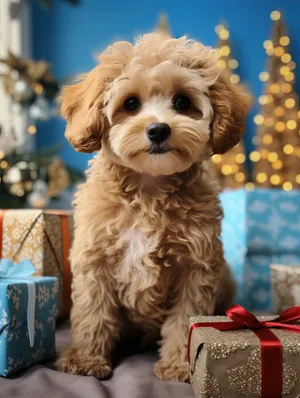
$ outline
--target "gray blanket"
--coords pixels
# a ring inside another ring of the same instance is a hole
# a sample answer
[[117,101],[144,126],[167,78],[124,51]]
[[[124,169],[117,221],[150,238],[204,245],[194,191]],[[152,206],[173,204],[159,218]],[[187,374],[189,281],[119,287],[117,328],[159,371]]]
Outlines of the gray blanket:
[[[73,398],[190,398],[194,397],[190,384],[171,382],[163,382],[156,379],[153,373],[153,364],[157,359],[157,355],[154,351],[148,353],[138,353],[123,359],[115,369],[113,376],[110,380],[104,381],[99,381],[93,377],[86,377],[67,374],[62,373],[55,370],[53,364],[46,364],[34,366],[10,379],[0,378],[0,398]],[[66,322],[58,327],[57,334],[57,349],[60,353],[68,344],[70,335],[69,330],[69,325]]]

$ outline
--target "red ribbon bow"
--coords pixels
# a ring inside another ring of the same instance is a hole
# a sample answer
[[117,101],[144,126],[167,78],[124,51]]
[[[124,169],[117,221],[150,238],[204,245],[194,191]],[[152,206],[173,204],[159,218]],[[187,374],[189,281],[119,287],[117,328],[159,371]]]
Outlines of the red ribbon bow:
[[282,348],[280,340],[273,333],[269,328],[275,328],[300,333],[300,325],[290,324],[296,321],[300,320],[300,306],[293,307],[285,311],[278,317],[269,321],[260,321],[251,313],[247,311],[240,305],[234,305],[225,313],[233,322],[202,322],[191,325],[188,338],[188,359],[190,363],[190,349],[192,333],[196,328],[205,327],[213,327],[220,331],[226,331],[238,329],[249,329],[254,332],[260,341],[261,349],[262,388],[262,397],[267,398],[282,398]]

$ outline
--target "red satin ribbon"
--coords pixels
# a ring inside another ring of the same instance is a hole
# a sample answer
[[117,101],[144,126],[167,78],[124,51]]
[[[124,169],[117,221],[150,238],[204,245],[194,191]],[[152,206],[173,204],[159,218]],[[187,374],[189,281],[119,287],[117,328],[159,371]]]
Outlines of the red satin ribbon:
[[69,226],[69,222],[68,215],[61,213],[57,212],[56,214],[60,214],[61,220],[62,237],[62,241],[64,265],[64,276],[63,280],[64,288],[64,315],[67,316],[69,315],[71,306],[71,271],[69,259],[71,240]]
[[262,398],[282,398],[282,348],[280,340],[275,336],[269,328],[276,328],[293,332],[300,333],[300,325],[294,325],[290,323],[300,320],[300,306],[293,307],[285,311],[278,317],[270,321],[260,321],[251,313],[247,311],[240,305],[234,305],[225,313],[233,322],[202,322],[193,324],[190,328],[188,339],[188,359],[190,363],[190,349],[192,333],[196,328],[205,327],[213,327],[220,331],[226,331],[238,329],[249,329],[256,334],[260,341],[261,347],[262,391]]

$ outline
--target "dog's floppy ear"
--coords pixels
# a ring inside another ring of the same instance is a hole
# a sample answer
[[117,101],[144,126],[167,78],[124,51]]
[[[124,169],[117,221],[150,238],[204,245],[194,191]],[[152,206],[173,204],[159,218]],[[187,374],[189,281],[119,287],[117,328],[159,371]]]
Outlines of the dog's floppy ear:
[[61,114],[67,121],[67,125],[65,135],[76,151],[90,153],[101,149],[101,138],[107,123],[103,110],[103,105],[104,89],[107,79],[101,78],[101,73],[100,66],[96,66],[91,72],[84,76],[82,76],[82,80],[77,84],[65,87],[60,98],[61,104]]
[[250,96],[242,86],[231,84],[226,74],[220,74],[217,80],[210,88],[210,97],[214,112],[214,116],[211,126],[211,146],[214,154],[220,153],[218,154],[224,153],[236,145],[241,139],[245,131],[245,120],[252,101]]

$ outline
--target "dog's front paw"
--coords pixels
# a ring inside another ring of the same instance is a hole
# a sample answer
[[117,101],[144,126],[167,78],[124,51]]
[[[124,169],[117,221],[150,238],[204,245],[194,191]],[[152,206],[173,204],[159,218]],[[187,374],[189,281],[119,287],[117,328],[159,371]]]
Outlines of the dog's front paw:
[[154,372],[157,377],[158,378],[162,380],[175,381],[188,382],[189,380],[189,366],[188,362],[180,362],[176,363],[161,359],[155,364],[154,368]]
[[112,369],[111,364],[107,360],[100,356],[93,356],[85,355],[84,350],[78,350],[71,348],[64,352],[58,360],[56,364],[57,367],[60,371],[79,375],[94,376],[99,379],[102,380],[106,379],[110,377],[112,373]]

